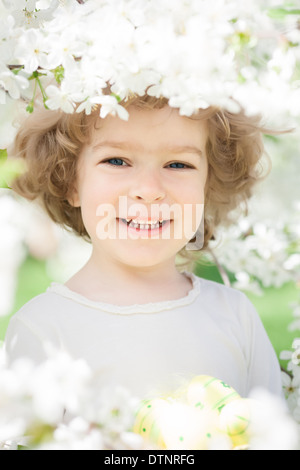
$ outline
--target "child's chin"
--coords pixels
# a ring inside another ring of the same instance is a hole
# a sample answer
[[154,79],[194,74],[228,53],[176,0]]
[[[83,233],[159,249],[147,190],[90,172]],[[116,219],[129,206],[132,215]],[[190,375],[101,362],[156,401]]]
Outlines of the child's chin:
[[132,247],[132,249],[122,250],[122,255],[120,251],[119,254],[123,261],[123,263],[131,267],[140,268],[152,268],[154,269],[166,263],[174,263],[177,254],[182,247],[174,246],[174,249],[170,249],[170,244],[167,251],[164,246],[158,247],[159,246],[150,248],[148,247]]

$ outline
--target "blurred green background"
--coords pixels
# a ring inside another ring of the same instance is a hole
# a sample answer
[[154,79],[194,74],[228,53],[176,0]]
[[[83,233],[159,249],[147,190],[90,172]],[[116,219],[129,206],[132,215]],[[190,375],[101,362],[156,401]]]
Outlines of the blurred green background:
[[[293,319],[292,313],[289,304],[298,300],[299,292],[294,283],[288,283],[279,288],[273,288],[264,289],[264,294],[261,296],[246,293],[255,306],[260,316],[271,341],[278,356],[281,351],[287,349],[291,349],[292,342],[295,337],[297,332],[290,332],[287,327]],[[12,314],[21,308],[22,305],[33,297],[46,290],[52,281],[47,272],[46,263],[29,256],[21,267],[18,278],[18,284],[14,307],[12,311]],[[195,271],[198,276],[210,279],[222,283],[222,279],[216,267],[199,265]],[[0,340],[4,339],[7,326],[11,315],[0,318]],[[285,362],[280,364],[284,366]]]

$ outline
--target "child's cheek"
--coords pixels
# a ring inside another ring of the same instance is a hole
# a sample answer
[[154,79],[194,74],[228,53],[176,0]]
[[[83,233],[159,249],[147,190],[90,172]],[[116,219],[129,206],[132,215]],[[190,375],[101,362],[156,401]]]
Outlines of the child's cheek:
[[110,187],[100,181],[94,183],[90,180],[82,189],[81,198],[81,211],[83,222],[88,233],[92,239],[97,238],[97,231],[100,224],[105,225],[107,231],[114,220],[116,220],[116,213],[115,206],[110,197],[110,193],[112,190],[111,185]]
[[194,236],[201,224],[202,219],[204,211],[204,204],[199,202],[199,203],[186,205],[185,209],[183,213],[183,223],[185,238],[189,240],[194,237]]

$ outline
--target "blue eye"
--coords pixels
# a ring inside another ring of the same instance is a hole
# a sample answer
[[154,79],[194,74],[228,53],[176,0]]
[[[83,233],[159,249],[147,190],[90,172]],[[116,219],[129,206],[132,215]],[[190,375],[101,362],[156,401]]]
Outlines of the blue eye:
[[179,162],[173,162],[175,163],[171,163],[169,166],[172,168],[179,169],[186,168],[190,168],[189,166],[183,163]]
[[112,159],[108,159],[104,162],[107,163],[108,163],[115,166],[124,166],[122,165],[126,162],[120,158],[110,158]]

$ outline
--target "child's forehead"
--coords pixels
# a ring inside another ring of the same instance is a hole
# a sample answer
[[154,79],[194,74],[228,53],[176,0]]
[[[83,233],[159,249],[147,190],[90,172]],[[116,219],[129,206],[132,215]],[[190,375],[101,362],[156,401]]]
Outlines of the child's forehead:
[[91,141],[92,145],[104,143],[107,145],[116,144],[116,146],[122,143],[129,145],[131,142],[133,146],[136,144],[145,142],[154,144],[153,139],[171,146],[170,145],[186,147],[201,143],[207,138],[207,127],[205,119],[191,119],[180,115],[178,110],[167,106],[160,109],[145,109],[134,106],[128,107],[129,116],[128,121],[123,120],[116,116],[108,116],[104,119],[99,119],[93,132]]

